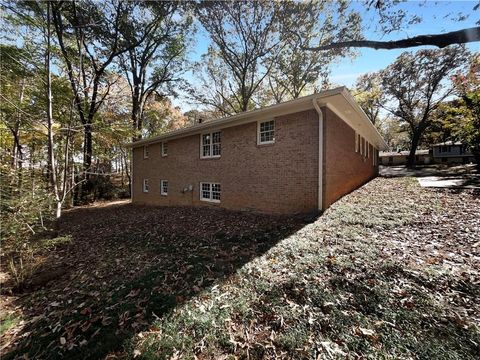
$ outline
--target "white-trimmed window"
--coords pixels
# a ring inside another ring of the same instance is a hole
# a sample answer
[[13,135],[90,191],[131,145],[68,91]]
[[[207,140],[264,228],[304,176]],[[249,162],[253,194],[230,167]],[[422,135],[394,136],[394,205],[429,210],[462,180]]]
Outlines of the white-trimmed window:
[[162,142],[161,145],[161,153],[162,157],[164,157],[168,155],[168,143],[166,142]]
[[220,203],[221,199],[221,187],[220,183],[211,183],[201,182],[200,185],[200,200],[205,201]]
[[149,180],[147,179],[143,179],[143,183],[142,188],[144,193],[148,193],[149,191]]
[[201,139],[200,158],[217,158],[221,156],[221,132],[219,131],[217,132],[207,133],[201,134]]
[[161,180],[160,183],[160,191],[161,195],[165,195],[164,196],[168,195],[168,181],[166,180]]
[[148,159],[149,157],[149,152],[148,145],[145,145],[143,148],[143,155],[144,159]]
[[359,150],[359,133],[358,135],[355,131],[355,152],[357,152],[358,154]]
[[260,144],[267,144],[274,143],[275,141],[275,121],[273,120],[269,120],[269,121],[258,122],[257,139],[257,143]]
[[367,159],[370,155],[370,145],[368,141],[366,141],[366,150],[367,148],[366,154]]

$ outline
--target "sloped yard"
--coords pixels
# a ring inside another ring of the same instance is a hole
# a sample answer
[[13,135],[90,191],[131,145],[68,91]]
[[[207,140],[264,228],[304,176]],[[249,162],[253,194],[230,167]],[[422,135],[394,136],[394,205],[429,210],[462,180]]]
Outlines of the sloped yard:
[[306,225],[303,218],[259,216],[213,210],[145,208],[129,205],[79,209],[68,213],[61,225],[62,234],[72,236],[71,242],[45,256],[51,270],[62,269],[62,274],[42,287],[10,299],[9,308],[14,310],[2,337],[12,357],[28,353],[30,358],[95,358],[107,356],[111,358],[303,358],[307,359],[364,358],[475,359],[480,351],[480,195],[476,190],[457,191],[424,189],[412,178],[378,178],[339,201],[314,222]]

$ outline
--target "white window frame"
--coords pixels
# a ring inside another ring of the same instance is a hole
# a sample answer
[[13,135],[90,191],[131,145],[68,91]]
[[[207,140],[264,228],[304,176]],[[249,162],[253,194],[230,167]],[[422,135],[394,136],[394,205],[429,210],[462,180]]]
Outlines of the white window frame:
[[355,152],[358,153],[359,151],[359,136],[360,136],[356,131],[355,134]]
[[149,191],[149,179],[143,179],[142,185],[142,189],[143,193],[148,193]]
[[[276,124],[275,119],[271,119],[267,120],[257,121],[257,145],[262,145],[271,144],[275,143],[276,137],[275,139],[276,128]],[[261,134],[260,130],[261,128],[261,124],[266,123],[268,122],[273,122],[273,140],[265,141],[262,142],[261,139]]]
[[368,158],[370,154],[370,149],[369,151],[370,145],[368,141],[366,141],[366,149],[367,149],[366,153],[366,157]]
[[168,142],[162,142],[161,145],[161,156],[164,157],[168,156]]
[[[200,182],[199,190],[200,194],[199,194],[201,202],[202,201],[216,203],[220,203],[221,201],[221,185],[220,183]],[[213,185],[217,185],[220,186],[220,199],[213,199]],[[209,197],[207,198],[206,199],[203,195],[203,185],[209,185]]]
[[144,159],[148,159],[149,158],[149,154],[148,145],[144,145],[143,150],[143,157]]
[[[160,183],[160,194],[163,196],[167,196],[168,194],[168,180],[161,180]],[[166,191],[164,191],[164,186],[166,183]]]
[[[222,134],[221,129],[217,131],[208,132],[202,133],[200,135],[200,158],[202,159],[206,159],[219,158],[221,157],[222,145],[221,147],[222,139]],[[209,147],[210,155],[203,155],[203,150],[204,146],[203,141],[205,135],[209,135],[210,137],[210,142]],[[218,155],[213,155],[213,148],[217,143],[220,147],[220,154]],[[220,142],[216,143],[213,143],[213,134],[217,134],[215,133],[220,133]]]

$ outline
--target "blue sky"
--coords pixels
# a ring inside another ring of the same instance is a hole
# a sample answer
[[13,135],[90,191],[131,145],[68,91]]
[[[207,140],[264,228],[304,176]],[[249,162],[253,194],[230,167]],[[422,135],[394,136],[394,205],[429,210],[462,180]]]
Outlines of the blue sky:
[[[404,8],[423,17],[423,22],[412,26],[406,31],[385,36],[383,40],[391,40],[423,34],[432,34],[452,31],[475,26],[475,22],[479,20],[480,14],[473,14],[472,10],[476,2],[474,1],[429,1],[425,2],[415,1],[410,1],[405,4]],[[391,50],[378,50],[365,48],[358,50],[358,55],[355,59],[347,58],[343,59],[340,63],[332,66],[331,81],[336,84],[350,86],[354,85],[356,78],[360,75],[364,73],[377,71],[384,68],[390,64],[404,51],[416,51],[418,48]],[[470,13],[470,17],[465,21],[459,22],[444,17],[450,13],[456,14],[460,12]],[[480,42],[468,44],[467,46],[470,50],[476,52],[480,51]],[[378,39],[378,35],[372,31],[365,33],[366,39]]]
[[[476,26],[475,22],[480,19],[480,11],[473,13],[473,8],[478,1],[408,1],[400,6],[409,13],[421,16],[424,20],[419,24],[413,25],[401,32],[396,32],[382,38],[375,31],[376,19],[367,14],[363,8],[363,2],[353,3],[352,7],[361,13],[366,23],[373,24],[365,33],[365,38],[373,40],[393,40],[423,34],[432,34],[453,31],[464,28]],[[349,87],[355,84],[357,77],[365,73],[381,70],[390,64],[404,51],[415,51],[421,48],[390,50],[377,50],[364,48],[358,49],[356,58],[345,58],[339,62],[332,65],[330,80],[333,85],[344,85]],[[196,44],[189,56],[191,61],[198,61],[201,55],[206,52],[209,43],[208,36],[201,29],[197,34]],[[188,103],[187,98],[179,97],[173,101],[176,106],[180,106],[183,111],[198,107]],[[446,15],[459,14],[457,13],[469,14],[468,19],[460,22]],[[470,50],[476,52],[480,51],[480,42],[466,45]],[[188,80],[194,81],[189,73]]]

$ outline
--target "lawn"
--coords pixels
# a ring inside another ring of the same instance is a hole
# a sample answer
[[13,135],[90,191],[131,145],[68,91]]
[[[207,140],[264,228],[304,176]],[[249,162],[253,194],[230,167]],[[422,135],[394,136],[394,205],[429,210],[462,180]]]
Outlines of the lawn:
[[9,296],[5,306],[9,310],[8,325],[2,326],[2,343],[9,359],[26,354],[31,358],[216,358],[279,358],[316,359],[361,358],[475,359],[480,352],[480,194],[472,190],[461,191],[422,189],[413,178],[377,178],[339,201],[312,223],[306,224],[304,217],[279,217],[230,212],[208,209],[139,207],[130,204],[76,209],[66,213],[59,227],[61,236],[71,240],[55,247],[44,258],[43,277],[23,293]]

